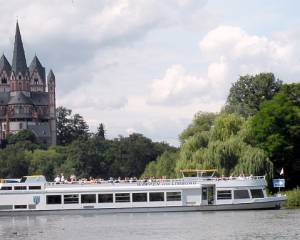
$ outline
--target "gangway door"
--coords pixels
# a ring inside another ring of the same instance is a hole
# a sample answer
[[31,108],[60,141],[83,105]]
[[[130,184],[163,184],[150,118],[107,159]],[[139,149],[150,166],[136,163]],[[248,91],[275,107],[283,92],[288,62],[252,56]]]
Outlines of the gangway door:
[[211,205],[215,204],[215,185],[207,185],[209,186],[204,186],[202,187],[201,196],[201,205]]

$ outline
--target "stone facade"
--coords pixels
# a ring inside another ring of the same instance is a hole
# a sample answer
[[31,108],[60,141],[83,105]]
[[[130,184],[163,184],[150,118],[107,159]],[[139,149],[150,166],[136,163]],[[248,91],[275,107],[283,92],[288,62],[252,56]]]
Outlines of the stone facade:
[[13,134],[25,129],[31,130],[36,136],[40,143],[47,146],[56,144],[56,119],[55,88],[55,77],[53,71],[50,70],[46,79],[45,69],[40,62],[37,56],[34,57],[29,67],[27,67],[26,59],[19,27],[17,22],[16,27],[12,66],[3,54],[0,60],[0,141],[7,138],[8,134]]

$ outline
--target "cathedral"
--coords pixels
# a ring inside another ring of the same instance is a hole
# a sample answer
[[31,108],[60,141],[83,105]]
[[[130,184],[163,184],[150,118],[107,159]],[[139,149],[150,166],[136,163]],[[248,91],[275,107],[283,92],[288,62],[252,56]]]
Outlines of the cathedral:
[[22,130],[27,129],[34,133],[39,143],[45,146],[56,145],[56,114],[55,91],[55,76],[51,69],[46,77],[45,68],[35,55],[29,67],[27,66],[25,54],[19,27],[17,22],[16,28],[12,62],[11,65],[3,53],[0,62],[0,141],[6,139],[9,134],[14,134]]

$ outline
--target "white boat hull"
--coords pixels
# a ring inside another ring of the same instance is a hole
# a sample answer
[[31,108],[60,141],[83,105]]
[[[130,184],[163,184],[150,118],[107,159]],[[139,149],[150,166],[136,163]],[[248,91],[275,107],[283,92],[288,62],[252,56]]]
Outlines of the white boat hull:
[[85,209],[87,208],[77,209],[49,210],[35,210],[13,211],[1,211],[0,216],[23,215],[35,215],[58,214],[62,215],[69,214],[98,214],[121,213],[143,213],[166,212],[180,212],[203,211],[221,211],[244,210],[259,210],[276,209],[280,209],[287,198],[284,196],[280,197],[270,197],[263,201],[243,203],[231,204],[210,205],[190,206],[180,206],[158,207],[146,207],[124,208],[93,208]]

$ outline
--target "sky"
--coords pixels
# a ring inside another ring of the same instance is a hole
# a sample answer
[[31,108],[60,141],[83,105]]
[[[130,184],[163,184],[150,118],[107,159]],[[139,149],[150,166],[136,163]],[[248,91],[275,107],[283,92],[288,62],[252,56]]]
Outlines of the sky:
[[155,141],[164,141],[176,146],[179,144],[178,136],[191,122],[195,114],[200,111],[218,112],[224,104],[231,85],[242,75],[263,72],[273,72],[276,77],[287,83],[300,82],[300,19],[299,15],[300,1],[262,0],[243,1],[239,0],[65,0],[33,0],[29,1],[15,0],[0,0],[0,49],[11,63],[16,19],[19,22],[28,65],[36,53],[47,72],[51,68],[56,76],[57,106],[64,106],[82,115],[89,125],[92,132],[96,131],[98,124],[103,122],[109,139],[120,135],[127,136],[134,132],[141,133]]

